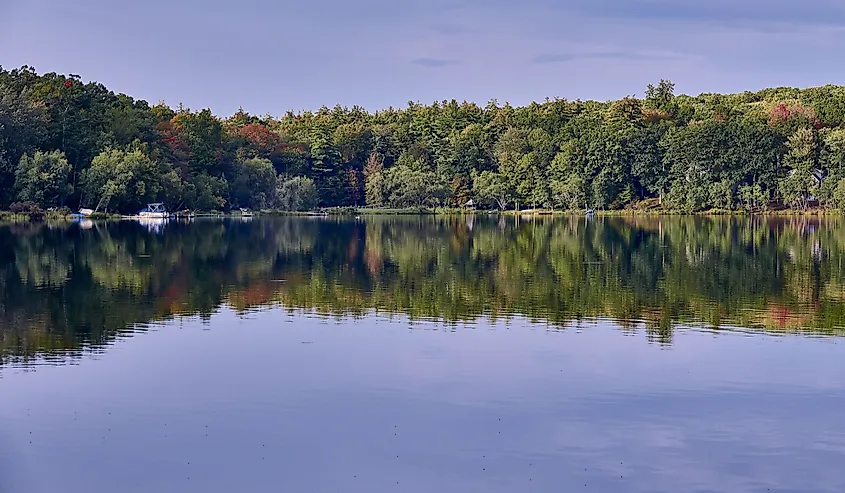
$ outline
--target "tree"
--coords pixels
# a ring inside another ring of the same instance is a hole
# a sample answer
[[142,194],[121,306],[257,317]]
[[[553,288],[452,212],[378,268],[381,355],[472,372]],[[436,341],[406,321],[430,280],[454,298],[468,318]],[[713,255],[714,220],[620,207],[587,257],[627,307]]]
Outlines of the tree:
[[845,178],[837,180],[834,190],[832,194],[832,201],[836,207],[842,211],[845,211]]
[[184,203],[190,209],[202,211],[208,211],[217,210],[222,208],[227,204],[226,193],[229,188],[228,182],[225,178],[211,176],[206,173],[201,172],[193,174],[185,184],[184,197]]
[[668,174],[664,161],[664,148],[659,144],[669,130],[671,124],[662,121],[635,130],[626,137],[625,146],[630,157],[630,169],[631,175],[638,192],[638,198],[643,199],[650,197],[658,197],[661,201],[666,191]]
[[501,174],[488,171],[484,171],[474,177],[473,184],[473,191],[477,199],[480,203],[497,206],[501,210],[505,210],[512,201],[512,192],[506,180]]
[[[666,79],[647,87],[643,100],[631,96],[608,102],[550,99],[520,107],[491,101],[484,106],[453,100],[368,112],[359,107],[322,107],[315,111],[287,112],[279,117],[250,115],[241,109],[229,118],[160,102],[153,105],[73,75],[39,74],[29,67],[0,71],[0,209],[33,192],[48,203],[103,203],[104,208],[130,211],[147,200],[165,201],[175,207],[219,209],[228,206],[268,207],[275,201],[276,181],[262,161],[261,169],[243,165],[254,158],[269,160],[277,176],[312,178],[323,206],[368,205],[443,203],[447,196],[460,206],[473,194],[483,203],[502,206],[624,208],[642,200],[658,199],[662,207],[688,211],[745,206],[757,209],[771,197],[797,209],[806,208],[815,196],[823,206],[833,206],[838,181],[845,176],[845,87],[832,85],[806,89],[778,88],[735,94],[675,95],[675,85]],[[37,151],[47,154],[60,150],[72,169],[57,195],[52,181],[42,193],[23,176],[16,186],[18,165],[25,154],[31,159]],[[98,155],[110,156],[115,148],[131,155],[137,147],[148,161],[132,158],[115,169],[86,170]],[[392,178],[430,179],[432,185],[419,188]],[[107,188],[82,187],[83,175]],[[743,200],[741,191],[754,191],[752,201]]]
[[126,149],[107,149],[95,157],[90,167],[82,172],[80,183],[83,191],[83,202],[94,206],[95,210],[115,210],[127,212],[137,210],[148,202],[156,201],[161,187],[159,168],[138,146],[131,146]]
[[726,181],[732,189],[744,185],[759,185],[766,190],[776,188],[781,171],[778,165],[779,142],[777,135],[765,126],[749,122],[725,121],[708,121],[668,131],[660,143],[664,152],[663,165],[668,172],[669,193],[673,208],[689,211],[699,210],[713,206],[710,192],[712,184]]
[[361,179],[361,171],[354,167],[349,167],[346,171],[347,191],[347,195],[354,206],[355,205],[356,207],[361,200],[363,193],[363,183]]
[[551,192],[554,203],[559,207],[570,210],[576,210],[586,205],[585,202],[586,197],[585,188],[585,184],[582,175],[576,173],[572,173],[565,179],[556,179],[551,182]]
[[530,150],[528,139],[529,132],[523,129],[509,128],[500,138],[495,145],[494,152],[498,167],[498,172],[508,181],[509,185],[521,199],[519,190],[526,191],[530,189],[531,178],[528,174],[530,167],[530,161],[522,159]]
[[339,160],[343,163],[347,164],[352,163],[360,164],[367,159],[371,151],[373,140],[372,130],[358,122],[342,124],[335,129],[333,137],[333,144],[338,153]]
[[611,129],[616,132],[622,132],[640,127],[645,123],[644,118],[643,109],[640,101],[632,97],[626,97],[618,101],[612,103],[605,118],[607,123]]
[[452,203],[454,206],[461,207],[465,205],[471,198],[470,182],[468,178],[465,174],[456,174],[449,184],[452,199]]
[[778,190],[784,202],[803,210],[807,208],[810,199],[817,194],[821,180],[820,172],[817,168],[818,156],[818,149],[816,135],[812,129],[802,128],[796,131],[789,139],[787,146],[789,150],[784,159],[787,169],[787,176],[780,180]]
[[261,158],[253,158],[240,163],[237,169],[230,194],[231,200],[234,206],[256,209],[261,209],[272,206],[275,200],[277,176],[275,169],[270,160]]
[[15,175],[15,166],[25,154],[30,153],[43,142],[46,136],[46,113],[43,104],[30,102],[31,92],[29,88],[17,89],[0,85],[0,207],[8,206],[13,199]]
[[838,207],[833,196],[840,180],[845,178],[845,129],[825,129],[820,136],[821,140],[819,152],[819,166],[824,177],[819,187],[818,194],[819,199],[824,205]]
[[321,202],[325,204],[335,204],[341,202],[346,185],[345,177],[340,174],[341,169],[339,165],[340,155],[334,145],[327,122],[319,122],[312,130],[310,138],[310,151],[312,163],[312,171]]
[[172,122],[178,131],[181,139],[185,144],[189,152],[189,162],[193,173],[204,172],[215,176],[224,171],[227,163],[225,158],[224,139],[225,135],[222,123],[207,109],[197,112],[191,112],[187,110],[181,110],[173,117]]
[[763,210],[767,209],[769,202],[769,193],[761,188],[759,184],[753,185],[741,185],[738,190],[738,195],[746,210],[750,212],[757,210]]
[[494,170],[494,159],[489,136],[485,134],[485,129],[479,124],[471,124],[462,130],[454,130],[449,137],[447,150],[438,163],[438,173],[443,177],[450,180],[462,175],[466,177],[473,171]]
[[648,84],[646,94],[645,102],[648,107],[656,109],[667,110],[670,106],[674,99],[674,94],[675,84],[668,80],[661,79],[657,85]]
[[718,209],[729,210],[733,209],[734,201],[733,184],[728,180],[723,180],[710,184],[710,192],[709,203]]
[[15,187],[18,192],[18,200],[34,202],[43,207],[52,207],[64,205],[65,199],[73,193],[73,188],[69,181],[73,169],[61,151],[55,151],[48,153],[37,151],[32,157],[25,154],[20,160],[15,175]]
[[383,171],[383,159],[373,151],[369,157],[363,172],[365,184],[365,200],[367,205],[373,207],[379,207],[384,205],[386,192]]
[[254,122],[241,124],[241,122],[251,122],[251,118],[245,114],[240,115],[236,114],[235,126],[229,130],[231,138],[239,148],[237,152],[244,158],[259,157],[269,159],[278,172],[285,172],[289,166],[286,162],[288,147],[283,143],[280,135],[272,130],[266,125]]
[[417,206],[417,207],[442,205],[450,195],[450,191],[448,185],[442,182],[434,172],[417,170],[404,166],[396,166],[387,170],[385,177],[385,187],[389,194],[388,198],[390,206],[401,207]]
[[279,210],[292,211],[305,211],[314,209],[317,205],[318,197],[316,186],[311,178],[303,177],[296,177],[289,179],[279,177],[277,181],[275,201],[275,205]]
[[698,162],[694,162],[682,173],[676,173],[666,197],[669,206],[677,210],[689,213],[696,212],[711,206],[711,193],[712,177],[708,169],[703,166]]
[[630,181],[630,165],[624,138],[626,134],[613,130],[613,127],[603,123],[599,126],[591,129],[583,134],[579,139],[578,145],[581,149],[582,154],[579,158],[583,164],[582,172],[589,183],[587,190],[587,200],[590,207],[598,209],[607,209],[616,207],[619,203],[619,195]]

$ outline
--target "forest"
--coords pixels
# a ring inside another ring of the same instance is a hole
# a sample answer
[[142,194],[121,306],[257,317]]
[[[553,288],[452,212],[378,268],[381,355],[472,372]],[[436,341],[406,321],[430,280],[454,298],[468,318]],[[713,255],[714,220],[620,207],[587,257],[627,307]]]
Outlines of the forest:
[[0,70],[0,209],[23,210],[33,207],[71,211],[86,206],[99,212],[132,213],[150,202],[164,202],[169,210],[222,211],[234,209],[305,211],[321,207],[461,207],[471,201],[482,209],[609,210],[623,209],[683,212],[822,208],[845,209],[845,87],[830,85],[805,89],[777,88],[734,94],[676,95],[673,82],[664,80],[645,88],[644,97],[602,102],[556,98],[518,108],[492,100],[484,106],[453,100],[369,112],[357,106],[328,108],[260,117],[241,111],[222,119],[211,112],[137,100],[75,75],[39,74],[30,66]]

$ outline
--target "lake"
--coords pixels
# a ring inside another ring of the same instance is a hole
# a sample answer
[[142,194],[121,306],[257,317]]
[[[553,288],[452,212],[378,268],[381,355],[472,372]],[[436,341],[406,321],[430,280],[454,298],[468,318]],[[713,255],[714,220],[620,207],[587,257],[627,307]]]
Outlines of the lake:
[[572,218],[366,216],[361,219],[315,217],[152,223],[130,222],[0,226],[0,491],[5,492],[463,492],[845,492],[845,345],[845,224],[841,219],[797,217],[735,219],[698,217]]

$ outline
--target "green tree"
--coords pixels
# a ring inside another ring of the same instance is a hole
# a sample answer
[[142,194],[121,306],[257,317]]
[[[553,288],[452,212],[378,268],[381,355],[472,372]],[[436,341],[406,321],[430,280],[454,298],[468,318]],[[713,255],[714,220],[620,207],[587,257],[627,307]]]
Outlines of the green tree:
[[[322,205],[416,203],[413,197],[430,196],[430,203],[443,203],[451,195],[453,204],[463,204],[472,193],[483,203],[493,204],[489,183],[473,183],[486,172],[495,173],[509,191],[493,195],[517,207],[587,207],[617,209],[656,198],[663,208],[691,211],[744,205],[758,211],[768,199],[777,199],[794,208],[806,208],[814,196],[822,206],[835,206],[834,191],[845,174],[845,87],[831,85],[807,89],[777,88],[734,94],[676,95],[674,84],[666,79],[648,87],[642,100],[632,97],[608,102],[552,99],[517,107],[491,100],[485,106],[452,100],[367,112],[359,107],[322,107],[315,111],[287,112],[279,117],[249,115],[241,109],[229,118],[216,117],[210,110],[195,111],[137,100],[75,75],[39,74],[29,67],[0,71],[0,208],[32,194],[33,186],[15,187],[17,165],[25,154],[63,152],[73,171],[66,178],[64,203],[98,202],[105,197],[105,208],[130,211],[147,200],[163,200],[173,207],[220,209],[228,205],[257,207],[272,202],[276,192],[267,172],[257,193],[246,191],[257,179],[242,164],[253,158],[269,159],[278,175],[313,179]],[[144,171],[127,172],[120,180],[115,171],[86,171],[97,155],[137,145],[152,164]],[[418,193],[411,186],[389,180],[398,176],[430,179],[429,172],[437,176],[431,191]],[[87,182],[97,179],[110,189],[92,190],[81,183],[84,174]],[[743,192],[752,191],[753,201],[745,200]]]
[[666,111],[670,110],[675,97],[674,94],[675,84],[668,80],[661,79],[657,85],[648,84],[645,99],[646,105],[652,108]]
[[229,188],[229,184],[225,178],[211,176],[206,173],[201,172],[193,174],[185,184],[183,199],[184,204],[190,209],[202,211],[209,211],[222,209],[227,203],[227,192]]
[[638,191],[638,198],[643,199],[657,196],[661,201],[667,189],[668,173],[664,161],[664,148],[659,144],[671,127],[671,123],[661,121],[635,130],[628,135],[625,144],[630,160],[630,169],[632,178]]
[[306,211],[314,209],[317,205],[318,199],[317,189],[314,183],[310,178],[304,177],[295,177],[290,179],[286,179],[279,177],[277,183],[275,201],[276,207],[281,210],[290,211]]
[[819,165],[822,171],[824,178],[819,186],[818,195],[821,202],[826,205],[837,207],[833,195],[837,187],[840,180],[845,177],[845,129],[825,129],[823,134],[819,135],[822,140],[819,151]]
[[710,192],[709,203],[718,209],[729,210],[733,209],[734,203],[734,197],[733,184],[728,180],[723,180],[710,184]]
[[763,126],[748,122],[726,121],[709,121],[671,130],[663,138],[660,145],[664,150],[663,165],[668,171],[667,179],[670,184],[671,206],[683,210],[692,211],[713,206],[710,191],[712,184],[727,181],[732,188],[743,185],[758,185],[769,191],[777,186],[777,178],[781,174],[778,162],[780,143],[775,133]]
[[500,210],[506,210],[508,206],[512,201],[512,191],[507,180],[500,174],[488,170],[476,175],[473,180],[473,191],[479,203],[496,206]]
[[820,172],[817,168],[818,150],[816,134],[812,129],[800,128],[788,139],[788,152],[784,159],[787,169],[787,176],[780,180],[778,190],[784,202],[802,210],[806,209],[811,198],[817,195],[821,179]]
[[744,208],[749,212],[767,209],[770,200],[769,193],[758,184],[752,185],[746,185],[739,186],[738,193],[739,198],[743,203]]
[[333,138],[326,122],[320,122],[315,125],[310,136],[310,151],[312,163],[311,167],[315,182],[317,186],[321,203],[326,204],[336,204],[341,203],[346,185],[346,181],[341,172],[340,155],[333,142]]
[[15,175],[15,187],[18,192],[18,200],[35,202],[43,207],[52,207],[64,205],[65,199],[73,193],[73,188],[69,182],[73,169],[61,151],[55,151],[47,153],[36,151],[32,157],[25,154],[20,160]]
[[262,209],[272,206],[275,201],[277,174],[270,159],[256,158],[251,158],[239,164],[231,188],[230,197],[232,204],[236,207],[243,207],[255,209]]
[[837,181],[834,189],[832,195],[832,201],[835,206],[842,211],[845,211],[845,178],[842,178]]
[[415,206],[417,207],[442,205],[450,196],[449,186],[440,179],[434,172],[417,170],[406,166],[396,166],[387,170],[385,177],[385,187],[389,192],[389,202],[390,206],[403,207]]
[[525,200],[524,194],[528,193],[531,189],[532,179],[531,168],[532,162],[531,158],[524,158],[530,151],[528,136],[529,132],[519,128],[509,128],[496,143],[494,152],[498,165],[498,171],[507,181],[509,186],[515,193],[515,199]]
[[27,87],[19,89],[0,85],[0,207],[8,206],[14,198],[15,167],[26,153],[31,154],[44,140],[46,136],[46,113],[43,104],[35,103],[30,100],[32,89]]
[[571,210],[575,210],[586,206],[585,182],[581,174],[576,173],[572,173],[564,179],[553,179],[551,183],[551,191],[553,200],[556,205],[564,209]]
[[82,172],[80,183],[84,194],[83,204],[91,204],[97,210],[115,210],[125,212],[137,210],[146,203],[156,201],[161,187],[159,167],[141,148],[131,146],[126,149],[107,149],[95,157],[90,167]]

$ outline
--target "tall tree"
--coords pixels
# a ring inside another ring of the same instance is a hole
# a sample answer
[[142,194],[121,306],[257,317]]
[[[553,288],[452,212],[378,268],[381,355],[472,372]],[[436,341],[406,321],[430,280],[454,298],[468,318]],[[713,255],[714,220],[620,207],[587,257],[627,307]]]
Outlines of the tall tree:
[[230,200],[234,206],[260,210],[266,208],[272,207],[275,201],[277,178],[277,174],[270,160],[262,158],[252,158],[237,164],[237,170],[231,185]]
[[801,210],[806,209],[811,199],[817,195],[822,178],[821,172],[818,168],[818,145],[815,131],[807,128],[797,130],[789,139],[787,146],[788,151],[784,158],[787,176],[780,180],[778,190],[784,202]]

